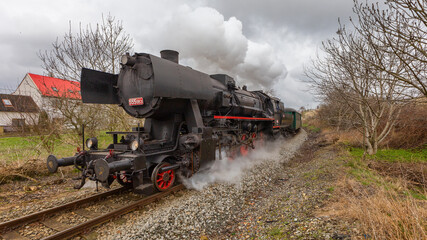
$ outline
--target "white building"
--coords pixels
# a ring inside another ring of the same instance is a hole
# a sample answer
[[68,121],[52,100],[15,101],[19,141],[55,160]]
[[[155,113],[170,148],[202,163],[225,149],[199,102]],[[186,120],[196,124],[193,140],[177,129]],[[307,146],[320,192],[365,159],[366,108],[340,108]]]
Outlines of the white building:
[[32,125],[38,121],[38,117],[40,110],[36,104],[30,96],[17,95],[5,94],[0,94],[0,132],[7,131],[12,131],[21,129],[26,125]]
[[45,111],[53,118],[62,117],[57,114],[51,108],[49,102],[54,98],[63,98],[79,100],[81,99],[80,86],[80,82],[61,79],[29,73],[28,72],[13,94],[14,95],[21,95],[28,96],[32,97],[34,101],[37,105],[41,111]]

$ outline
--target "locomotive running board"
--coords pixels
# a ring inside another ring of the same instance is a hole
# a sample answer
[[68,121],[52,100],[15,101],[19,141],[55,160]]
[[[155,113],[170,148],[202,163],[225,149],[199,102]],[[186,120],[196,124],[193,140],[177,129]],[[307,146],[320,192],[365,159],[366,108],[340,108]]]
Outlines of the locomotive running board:
[[248,117],[231,116],[214,116],[214,119],[226,119],[243,120],[247,120],[264,121],[273,121],[276,119],[272,118],[264,118]]
[[117,95],[115,86],[117,85],[118,75],[102,72],[85,68],[82,68],[81,77],[81,94],[83,103],[109,104],[119,104],[119,100]]

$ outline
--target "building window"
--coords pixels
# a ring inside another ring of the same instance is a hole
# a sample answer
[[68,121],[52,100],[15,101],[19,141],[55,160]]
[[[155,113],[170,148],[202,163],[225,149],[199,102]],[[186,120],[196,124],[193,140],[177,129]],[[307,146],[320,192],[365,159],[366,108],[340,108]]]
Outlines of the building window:
[[58,89],[56,87],[52,87],[52,90],[56,92],[58,92]]
[[2,101],[5,107],[13,107],[13,106],[10,100],[8,99],[2,99]]
[[12,126],[15,127],[24,127],[25,125],[25,119],[21,119],[13,118],[12,121]]

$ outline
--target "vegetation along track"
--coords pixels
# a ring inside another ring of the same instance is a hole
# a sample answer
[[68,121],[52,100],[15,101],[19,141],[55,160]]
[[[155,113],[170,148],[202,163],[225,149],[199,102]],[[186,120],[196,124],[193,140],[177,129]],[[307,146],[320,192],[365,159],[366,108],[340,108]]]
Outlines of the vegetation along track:
[[64,224],[58,224],[58,226],[52,226],[52,222],[48,218],[53,215],[56,215],[60,212],[71,209],[80,208],[96,201],[127,191],[129,189],[122,187],[106,192],[98,194],[62,205],[35,213],[22,217],[2,223],[0,223],[0,232],[3,239],[13,239],[17,238],[24,239],[30,239],[21,235],[16,229],[29,223],[34,222],[39,222],[45,226],[54,230],[55,231],[50,231],[50,235],[43,238],[44,239],[66,239],[80,234],[95,226],[132,211],[138,208],[149,204],[172,193],[177,192],[185,187],[181,184],[172,188],[168,191],[157,193],[141,199],[131,202],[125,206],[121,205],[113,210],[101,215],[87,213],[87,216],[93,215],[95,217],[72,227],[64,227]]

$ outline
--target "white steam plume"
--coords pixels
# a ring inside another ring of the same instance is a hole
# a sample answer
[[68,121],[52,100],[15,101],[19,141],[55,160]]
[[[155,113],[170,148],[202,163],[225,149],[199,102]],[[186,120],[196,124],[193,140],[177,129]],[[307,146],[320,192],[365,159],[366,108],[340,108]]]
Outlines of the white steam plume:
[[[194,189],[200,191],[206,187],[214,183],[226,183],[238,185],[240,184],[246,170],[250,169],[255,165],[262,162],[267,161],[275,160],[279,157],[281,157],[280,152],[286,141],[283,138],[270,142],[264,147],[252,151],[245,157],[240,157],[230,160],[224,157],[222,160],[216,160],[210,169],[204,171],[200,171],[195,174],[190,179],[182,178],[181,179],[184,185],[189,189]],[[225,154],[221,155],[225,156]]]
[[173,49],[180,52],[181,63],[188,65],[196,69],[210,74],[221,73],[225,73],[233,77],[238,81],[239,85],[247,84],[250,89],[270,89],[281,78],[285,78],[287,73],[286,68],[272,47],[266,43],[259,43],[252,41],[245,36],[242,31],[243,26],[241,21],[234,17],[225,20],[223,15],[215,9],[208,7],[203,7],[193,8],[186,5],[182,5],[174,10],[163,10],[161,18],[157,18],[149,25],[153,26],[148,30],[142,29],[143,34],[141,36],[143,44],[148,44],[152,50],[157,51],[164,49]]

